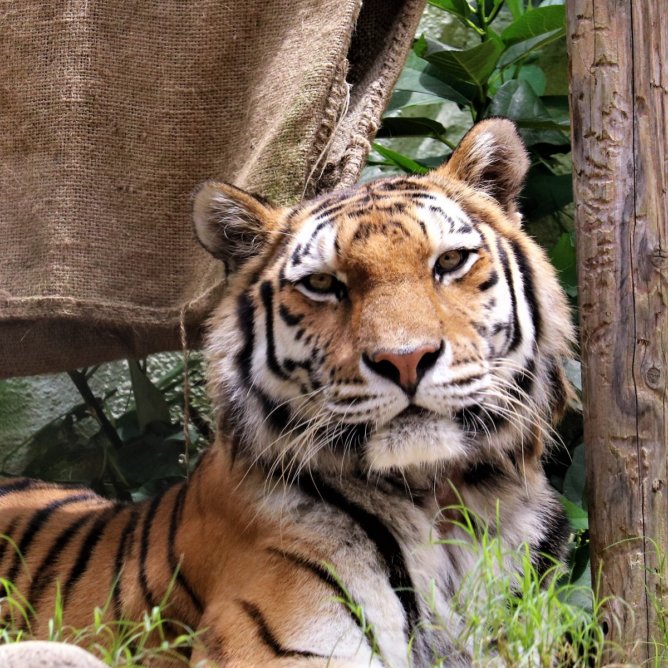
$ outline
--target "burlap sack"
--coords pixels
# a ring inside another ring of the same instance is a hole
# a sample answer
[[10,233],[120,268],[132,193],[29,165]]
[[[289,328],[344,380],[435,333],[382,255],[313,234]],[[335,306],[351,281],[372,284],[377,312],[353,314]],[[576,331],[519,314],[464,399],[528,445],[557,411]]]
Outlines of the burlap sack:
[[222,268],[195,243],[190,220],[190,192],[205,178],[225,179],[282,203],[353,182],[360,172],[381,112],[402,65],[425,0],[187,0],[0,0],[0,376],[54,371],[179,347],[179,314],[184,310],[190,341],[196,343],[201,322],[223,288]]

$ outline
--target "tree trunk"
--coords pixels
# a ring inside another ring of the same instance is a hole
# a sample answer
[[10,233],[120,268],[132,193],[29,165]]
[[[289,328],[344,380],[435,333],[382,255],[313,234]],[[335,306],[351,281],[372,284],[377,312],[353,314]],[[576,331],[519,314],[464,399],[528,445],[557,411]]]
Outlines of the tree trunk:
[[605,660],[626,660],[638,665],[655,656],[652,638],[666,643],[668,520],[667,456],[668,450],[668,204],[665,191],[668,184],[668,23],[665,19],[666,0],[568,0],[568,36],[571,65],[571,93],[574,179],[576,210],[587,476],[594,585],[600,584],[599,595],[617,597],[604,606],[603,627],[609,639],[620,645],[621,651],[610,651]]

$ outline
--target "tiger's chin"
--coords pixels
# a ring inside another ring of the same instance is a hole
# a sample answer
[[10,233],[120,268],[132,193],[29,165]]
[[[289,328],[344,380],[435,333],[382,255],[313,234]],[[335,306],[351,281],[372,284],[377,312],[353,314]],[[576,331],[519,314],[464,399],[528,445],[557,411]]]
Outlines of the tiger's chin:
[[365,447],[365,459],[369,470],[379,472],[416,467],[430,468],[437,465],[459,461],[468,454],[468,441],[465,433],[455,422],[448,418],[423,409],[412,407],[401,413],[369,437]]

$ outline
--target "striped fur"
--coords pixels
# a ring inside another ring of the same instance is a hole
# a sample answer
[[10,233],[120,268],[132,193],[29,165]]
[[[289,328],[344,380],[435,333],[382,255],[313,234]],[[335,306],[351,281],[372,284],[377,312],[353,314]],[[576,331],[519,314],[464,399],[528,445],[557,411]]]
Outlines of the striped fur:
[[[511,123],[492,119],[474,127],[446,165],[425,176],[389,178],[285,209],[225,184],[205,184],[195,199],[195,220],[199,241],[228,267],[229,290],[210,321],[208,340],[210,392],[217,410],[218,437],[190,480],[141,505],[119,505],[86,492],[29,481],[13,481],[0,488],[0,523],[27,559],[24,564],[6,544],[0,546],[3,569],[36,607],[36,633],[44,635],[58,580],[68,624],[86,624],[91,610],[113,592],[109,614],[133,618],[164,599],[172,582],[167,615],[202,631],[202,645],[191,658],[225,666],[389,666],[472,665],[468,649],[458,640],[465,621],[452,610],[451,599],[472,561],[471,552],[456,543],[467,537],[438,510],[460,498],[484,524],[498,521],[502,540],[512,550],[527,541],[538,567],[563,554],[568,526],[544,475],[541,460],[552,428],[570,393],[561,368],[573,337],[563,294],[544,254],[522,230],[515,203],[528,165],[524,149]],[[455,539],[451,545],[435,544],[438,534]]]

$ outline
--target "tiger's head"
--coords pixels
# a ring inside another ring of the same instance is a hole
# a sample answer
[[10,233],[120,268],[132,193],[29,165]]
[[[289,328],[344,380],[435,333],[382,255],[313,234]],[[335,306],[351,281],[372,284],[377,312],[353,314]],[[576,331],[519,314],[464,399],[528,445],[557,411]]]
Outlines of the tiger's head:
[[568,308],[554,271],[539,247],[522,231],[516,202],[530,161],[512,122],[493,118],[478,124],[467,134],[446,164],[424,176],[389,177],[284,209],[225,183],[205,183],[195,197],[194,216],[198,239],[211,254],[225,262],[229,282],[225,297],[211,319],[207,344],[211,389],[221,430],[232,445],[234,456],[289,472],[306,468],[339,471],[351,466],[379,472],[433,469],[478,461],[493,451],[521,453],[523,457],[539,457],[543,436],[564,405],[568,390],[562,368],[572,337]]

